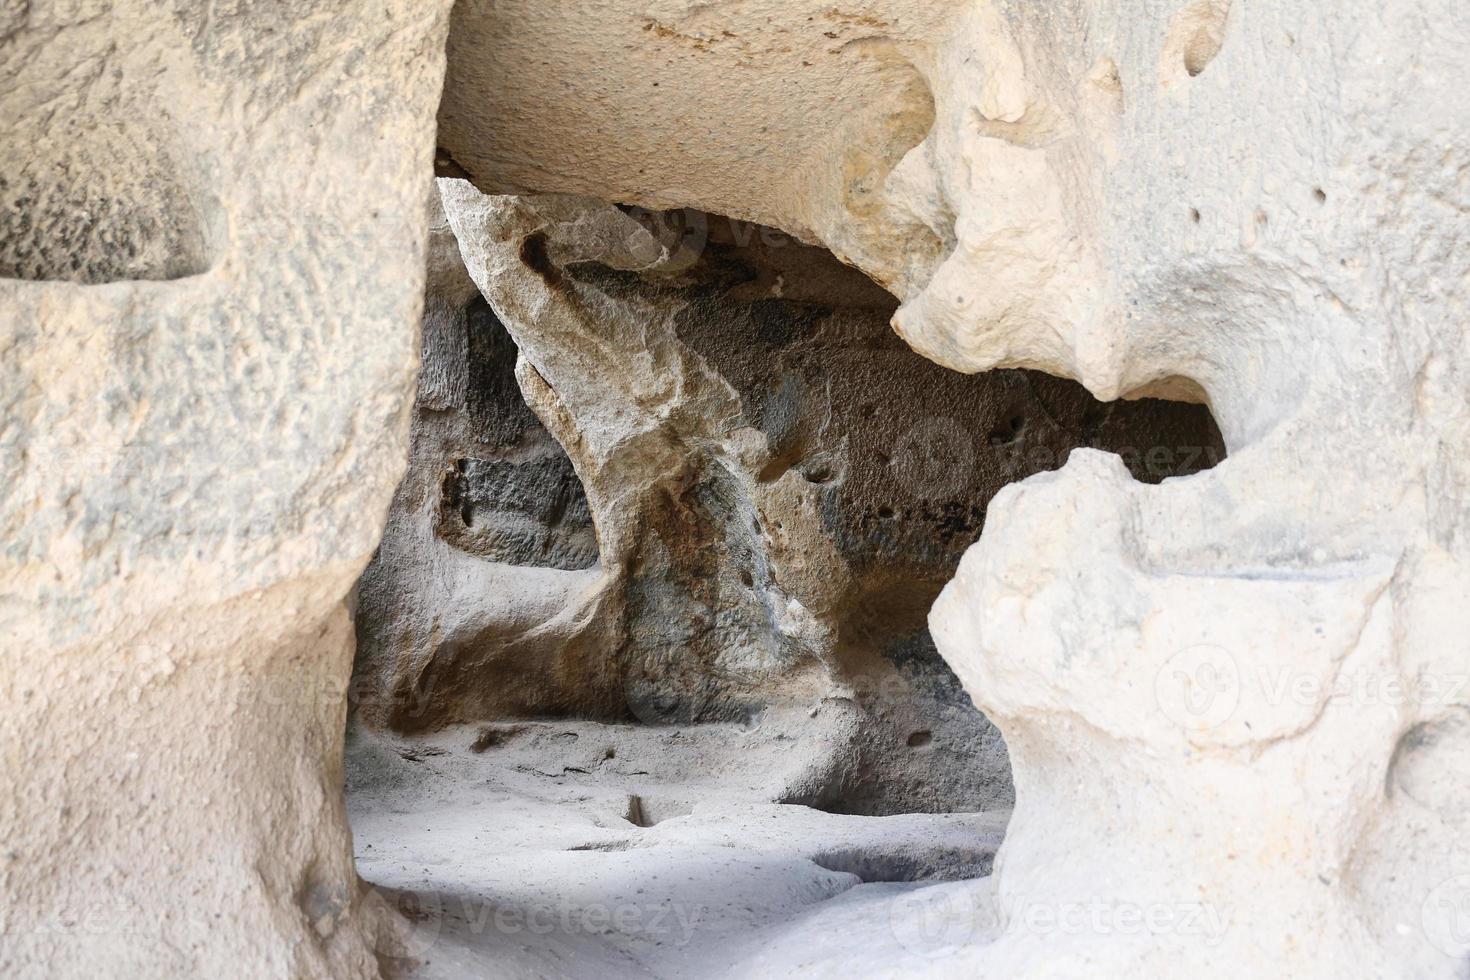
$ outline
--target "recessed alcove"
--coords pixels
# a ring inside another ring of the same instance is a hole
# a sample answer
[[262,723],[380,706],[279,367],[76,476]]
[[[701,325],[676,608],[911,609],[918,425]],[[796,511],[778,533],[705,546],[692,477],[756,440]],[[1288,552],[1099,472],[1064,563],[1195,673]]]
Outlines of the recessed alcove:
[[202,273],[211,266],[216,203],[205,185],[202,170],[161,120],[78,115],[33,133],[11,131],[5,137],[28,146],[19,166],[0,175],[0,278],[34,281],[59,281],[90,285],[129,280],[174,280]]
[[[698,240],[663,268],[634,270],[577,258],[543,234],[515,250],[529,280],[575,300],[570,311],[509,324],[481,297],[448,305],[431,294],[414,450],[383,547],[358,592],[358,709],[349,730],[348,783],[364,876],[406,894],[444,886],[434,869],[408,876],[382,863],[395,853],[410,865],[446,842],[488,855],[465,863],[469,892],[498,905],[564,895],[567,874],[610,874],[631,893],[658,894],[670,860],[648,834],[682,841],[699,856],[679,858],[711,908],[730,900],[730,881],[775,874],[711,847],[714,823],[754,848],[761,806],[790,828],[781,876],[821,890],[988,874],[1013,796],[1005,745],[935,648],[925,616],[964,553],[983,532],[989,499],[1009,483],[1062,466],[1078,447],[1114,452],[1146,484],[1201,472],[1225,456],[1207,406],[1142,397],[1102,404],[1073,382],[1019,369],[960,375],[913,353],[889,327],[896,301],[857,271],[781,233],[709,213],[663,216],[631,209],[632,227],[699,228]],[[524,869],[462,820],[471,811],[534,849],[550,827],[585,827]],[[829,637],[814,657],[812,628],[792,619],[793,604],[819,612]],[[888,840],[862,820],[909,820],[910,833]],[[454,941],[496,949],[511,937],[489,930]],[[656,966],[617,936],[592,945]],[[832,564],[828,585],[803,570],[817,556]],[[591,443],[620,425],[627,431],[605,451]],[[1156,386],[1197,400],[1197,390],[1181,382]],[[819,840],[839,825],[847,838]]]

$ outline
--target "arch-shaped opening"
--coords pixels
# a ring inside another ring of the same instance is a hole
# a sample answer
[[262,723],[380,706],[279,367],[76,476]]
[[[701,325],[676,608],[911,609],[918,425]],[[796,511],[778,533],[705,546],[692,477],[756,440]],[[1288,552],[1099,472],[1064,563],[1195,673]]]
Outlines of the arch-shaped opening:
[[[1224,457],[1222,438],[1205,406],[1146,397],[1101,404],[1075,383],[1020,369],[964,376],[914,354],[889,327],[896,301],[857,271],[775,230],[699,213],[669,225],[701,228],[696,256],[646,268],[587,258],[543,225],[536,250],[505,242],[524,270],[498,269],[499,289],[522,290],[521,273],[569,300],[481,339],[486,362],[468,371],[463,407],[422,408],[412,464],[389,528],[434,522],[417,540],[467,553],[493,539],[477,560],[501,561],[504,575],[474,582],[512,599],[486,604],[460,583],[413,591],[380,587],[415,551],[384,547],[358,596],[360,703],[349,738],[349,798],[363,877],[394,889],[441,895],[452,883],[432,856],[447,847],[472,854],[451,873],[468,906],[441,919],[468,957],[496,955],[529,932],[470,926],[478,908],[566,904],[571,919],[528,946],[534,959],[562,941],[654,971],[666,965],[645,941],[671,939],[651,922],[657,902],[698,906],[710,925],[736,901],[798,887],[815,900],[867,882],[957,878],[988,873],[1013,795],[1004,743],[937,652],[925,621],[929,608],[984,525],[987,503],[1004,485],[1063,465],[1074,448],[1114,451],[1141,482],[1199,473]],[[597,562],[533,567],[516,535],[478,537],[477,522],[569,513],[567,471],[586,478],[576,529],[536,524],[540,554],[568,555],[565,543],[595,523],[602,548]],[[536,450],[523,438],[493,467],[423,441],[429,425],[479,411],[479,431],[520,431],[541,416]],[[648,227],[662,216],[591,207],[562,229]],[[385,677],[406,679],[416,713],[374,710],[372,692]],[[627,908],[629,929],[588,935],[579,918],[598,904]],[[474,350],[476,325],[503,327],[491,306],[477,298],[462,306],[467,350]],[[568,460],[554,480],[544,474],[552,429]],[[572,884],[589,876],[616,883],[592,896]],[[420,610],[416,632],[382,603]],[[426,349],[425,376],[446,373]],[[868,817],[903,821],[901,834]],[[667,886],[674,863],[687,885]],[[1195,394],[1181,382],[1158,392]]]

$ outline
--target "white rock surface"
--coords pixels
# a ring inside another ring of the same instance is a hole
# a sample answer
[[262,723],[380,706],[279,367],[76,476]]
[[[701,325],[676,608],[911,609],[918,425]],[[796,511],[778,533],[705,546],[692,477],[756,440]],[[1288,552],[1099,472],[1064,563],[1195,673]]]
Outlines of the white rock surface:
[[[965,369],[1020,362],[1077,378],[1103,398],[1148,389],[1203,393],[1224,432],[1231,458],[1210,472],[1148,488],[1129,480],[1115,460],[1078,452],[1063,469],[1002,491],[984,535],[930,616],[942,652],[1008,737],[1019,795],[997,871],[1000,919],[1013,923],[1093,891],[1118,911],[1203,907],[1227,926],[1214,944],[1163,916],[1160,928],[1089,930],[1065,938],[1019,929],[974,956],[974,964],[1003,976],[1110,975],[1454,976],[1464,970],[1467,848],[1448,784],[1463,777],[1467,606],[1445,597],[1470,595],[1463,463],[1445,454],[1466,432],[1464,209],[1470,104],[1461,88],[1470,18],[1462,4],[1418,3],[1325,12],[1200,2],[1182,10],[1154,3],[1095,10],[1084,33],[1054,15],[1017,10],[997,25],[981,10],[944,56],[955,94],[924,151],[957,214],[957,248],[896,319],[918,350]],[[986,106],[985,92],[1004,92],[1014,105]]]
[[372,553],[404,459],[423,277],[424,218],[447,2],[211,4],[83,1],[0,5],[0,318],[0,910],[0,973],[8,977],[343,977],[375,974],[381,915],[359,893],[339,787],[352,628],[343,600]]
[[[388,902],[411,916],[408,975],[419,980],[473,976],[544,978],[575,976],[691,978],[716,976],[827,975],[840,963],[851,969],[858,948],[880,957],[861,966],[863,975],[904,975],[954,951],[958,921],[928,936],[916,915],[943,916],[974,908],[987,879],[952,882],[987,872],[1008,814],[916,814],[886,817],[838,816],[801,807],[748,802],[785,769],[803,764],[806,747],[791,738],[725,724],[670,728],[547,721],[488,727],[457,726],[411,740],[359,730],[348,739],[349,798],[358,866]],[[865,937],[852,934],[860,916],[872,926]]]
[[[438,161],[492,191],[574,193],[654,207],[693,206],[781,227],[861,267],[904,302],[894,324],[918,352],[963,372],[1018,365],[1076,378],[1102,399],[1153,393],[1209,403],[1231,455],[1213,471],[1152,487],[1094,451],[1009,489],[930,620],[943,653],[1011,744],[1018,803],[992,880],[901,890],[813,864],[812,835],[870,848],[869,825],[779,811],[790,844],[753,829],[764,810],[677,817],[645,832],[685,878],[711,873],[708,852],[733,838],[763,857],[715,864],[720,882],[669,885],[673,902],[719,890],[717,960],[660,950],[642,919],[617,943],[566,930],[530,947],[457,942],[463,968],[612,973],[620,966],[737,975],[1459,977],[1470,957],[1467,821],[1470,462],[1466,215],[1470,208],[1470,9],[1460,0],[1271,4],[1241,0],[860,0],[564,4],[470,0],[457,5]],[[383,903],[358,891],[338,786],[351,627],[342,599],[369,558],[403,467],[423,274],[423,204],[447,3],[242,3],[22,2],[0,6],[0,542],[0,973],[24,976],[368,976],[414,949],[382,945]],[[585,910],[650,871],[631,849],[500,863],[497,907],[534,905],[596,865],[573,897]]]
[[[478,77],[473,49],[453,48],[451,73],[543,92],[514,102],[507,140],[486,140],[467,99],[444,106],[446,146],[474,178],[651,204],[717,207],[821,239],[905,300],[894,324],[919,352],[964,371],[1022,365],[1076,378],[1103,399],[1154,393],[1209,402],[1231,453],[1221,468],[1147,488],[1093,453],[1002,493],[986,533],[931,618],[944,652],[1015,752],[1018,807],[998,873],[1000,910],[1013,923],[1093,892],[1111,910],[1163,910],[1147,929],[1015,930],[974,953],[966,970],[1000,976],[1144,975],[1451,976],[1463,971],[1470,858],[1461,832],[1466,723],[1467,521],[1466,206],[1470,10],[1454,0],[1288,7],[1208,0],[1105,2],[851,5],[863,44],[839,30],[822,51],[819,8],[661,4],[572,21],[531,21],[519,7],[462,6],[459,17],[566,45],[578,62],[549,87],[515,53]],[[915,146],[864,170],[822,144],[833,126],[784,124],[833,92],[844,52],[883,49],[902,63],[845,110],[867,147]],[[641,112],[685,123],[652,149],[563,109],[565,98],[632,120],[618,93],[635,93]],[[1205,903],[1229,928],[1209,944],[1166,913]],[[743,185],[741,163],[773,160],[782,176]],[[700,102],[718,72],[729,112]],[[932,126],[909,124],[923,113],[914,73],[932,98]],[[741,113],[749,103],[773,106],[770,130]]]

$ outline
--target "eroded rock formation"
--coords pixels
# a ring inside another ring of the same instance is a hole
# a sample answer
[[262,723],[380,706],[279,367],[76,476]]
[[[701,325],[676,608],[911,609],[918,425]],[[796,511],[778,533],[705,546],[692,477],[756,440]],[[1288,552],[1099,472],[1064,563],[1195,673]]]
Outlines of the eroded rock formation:
[[[1464,602],[1467,589],[1461,444],[1466,433],[1464,333],[1467,102],[1457,87],[1469,24],[1463,4],[1431,1],[1328,11],[1200,0],[1196,3],[744,5],[606,9],[598,18],[534,19],[527,5],[464,4],[455,15],[467,38],[506,32],[572,53],[566,88],[538,86],[517,45],[498,63],[451,44],[451,75],[466,83],[442,108],[441,143],[471,177],[660,206],[713,206],[818,239],[889,287],[903,302],[894,324],[918,351],[953,368],[1031,367],[1078,379],[1101,399],[1148,392],[1210,403],[1232,458],[1211,472],[1149,488],[1094,452],[1001,494],[983,538],[934,614],[941,650],[1016,747],[1017,813],[998,868],[1000,938],[960,956],[952,968],[1015,975],[1242,970],[1309,976],[1449,975],[1468,951],[1456,929],[1469,859],[1444,785],[1462,755]],[[1230,924],[1223,945],[1181,931],[1084,929],[1064,938],[1026,926],[1028,912],[1060,908],[1092,889],[1114,910],[1207,904]],[[567,99],[633,119],[633,105],[673,124],[654,144],[620,140],[618,156],[593,153],[610,138],[595,121],[561,110]],[[726,123],[712,150],[697,120]],[[844,105],[842,85],[863,86],[864,97]],[[770,105],[773,121],[743,109]]]
[[392,490],[403,474],[423,279],[423,200],[432,159],[432,112],[440,89],[446,2],[158,4],[91,0],[0,4],[0,575],[0,973],[9,976],[371,976],[393,935],[355,875],[342,797],[342,738],[353,629],[343,600],[373,552]]
[[[405,732],[465,722],[562,715],[658,725],[722,721],[765,726],[806,747],[807,764],[766,788],[771,799],[857,812],[976,810],[1010,804],[1010,780],[1002,744],[935,653],[923,617],[983,523],[987,501],[1003,484],[1062,464],[1077,445],[1127,453],[1139,477],[1154,482],[1217,462],[1223,450],[1205,409],[1150,400],[1100,405],[1077,385],[1022,370],[970,377],[924,362],[891,333],[892,298],[859,273],[779,232],[697,212],[652,214],[570,199],[488,198],[462,181],[440,182],[461,249],[491,305],[468,293],[464,271],[447,256],[431,283],[413,470],[400,492],[387,539],[358,596],[360,714]],[[490,552],[473,544],[477,497],[524,501],[548,510],[535,536],[554,541],[583,533],[589,504],[601,545],[601,564],[585,570],[538,552]],[[513,371],[529,403],[572,457],[545,453],[549,437],[509,387]],[[442,229],[435,250],[454,247]]]
[[[0,6],[0,540],[0,745],[0,973],[369,977],[392,965],[408,929],[357,882],[339,787],[353,627],[345,600],[369,560],[415,441],[377,565],[357,593],[361,717],[397,729],[554,713],[651,726],[709,724],[758,721],[770,744],[816,738],[752,785],[755,795],[863,811],[995,800],[998,741],[962,701],[954,678],[1009,744],[1017,804],[992,877],[831,901],[873,865],[764,837],[777,869],[721,907],[732,919],[773,893],[798,921],[761,922],[730,961],[733,975],[1453,977],[1465,972],[1470,866],[1465,830],[1470,592],[1466,212],[1470,210],[1469,12],[1461,0],[1279,5],[1217,0],[530,3],[526,0],[349,4],[21,0]],[[1209,406],[1230,458],[1207,472],[1151,484],[1113,455],[1158,408],[1139,403],[1106,422],[1062,383],[999,368],[1071,378],[1102,402],[1154,396]],[[894,306],[818,253],[711,238],[699,249],[637,208],[733,216],[820,246],[888,291]],[[445,185],[463,269],[444,228],[431,263],[424,371],[413,408],[432,135],[447,23],[450,49],[434,159]],[[608,850],[696,839],[733,851],[711,813],[657,826],[630,803]],[[975,451],[967,482],[935,493],[955,469],[899,452],[916,429],[918,445]],[[926,649],[923,611],[973,534],[981,534],[929,616],[941,662]],[[1004,463],[1029,441],[1057,452],[1041,466]],[[867,848],[876,837],[846,817],[842,839]],[[508,942],[496,962],[538,965]]]

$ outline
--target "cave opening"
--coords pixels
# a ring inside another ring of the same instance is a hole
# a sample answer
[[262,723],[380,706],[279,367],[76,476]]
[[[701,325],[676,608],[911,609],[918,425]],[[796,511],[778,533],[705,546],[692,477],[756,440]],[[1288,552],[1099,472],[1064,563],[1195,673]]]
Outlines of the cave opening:
[[[471,283],[448,223],[436,225],[409,474],[395,499],[384,544],[357,590],[358,647],[348,745],[348,794],[364,877],[408,895],[444,887],[445,869],[421,859],[449,841],[467,853],[452,875],[474,874],[485,901],[525,901],[523,849],[547,860],[543,899],[601,859],[625,885],[659,874],[659,846],[705,848],[721,837],[741,843],[688,867],[713,904],[726,900],[725,875],[767,877],[755,865],[771,860],[815,890],[894,881],[968,878],[988,873],[1014,794],[1004,742],[936,650],[925,617],[984,524],[988,500],[1006,485],[1063,465],[1074,448],[1115,452],[1141,483],[1191,476],[1224,459],[1224,444],[1206,406],[1148,399],[1099,403],[1078,384],[1024,369],[961,375],[913,353],[889,326],[897,302],[860,272],[779,231],[704,212],[655,213],[586,203],[587,213],[504,248],[519,268],[497,268],[488,299]],[[650,230],[660,262],[586,253],[556,235],[584,233],[595,218],[628,237]],[[558,299],[532,318],[496,300],[538,289]],[[895,836],[875,825],[819,823],[877,816],[913,822]],[[767,818],[791,825],[779,846],[754,830]],[[459,939],[476,948],[509,940],[480,933]]]

